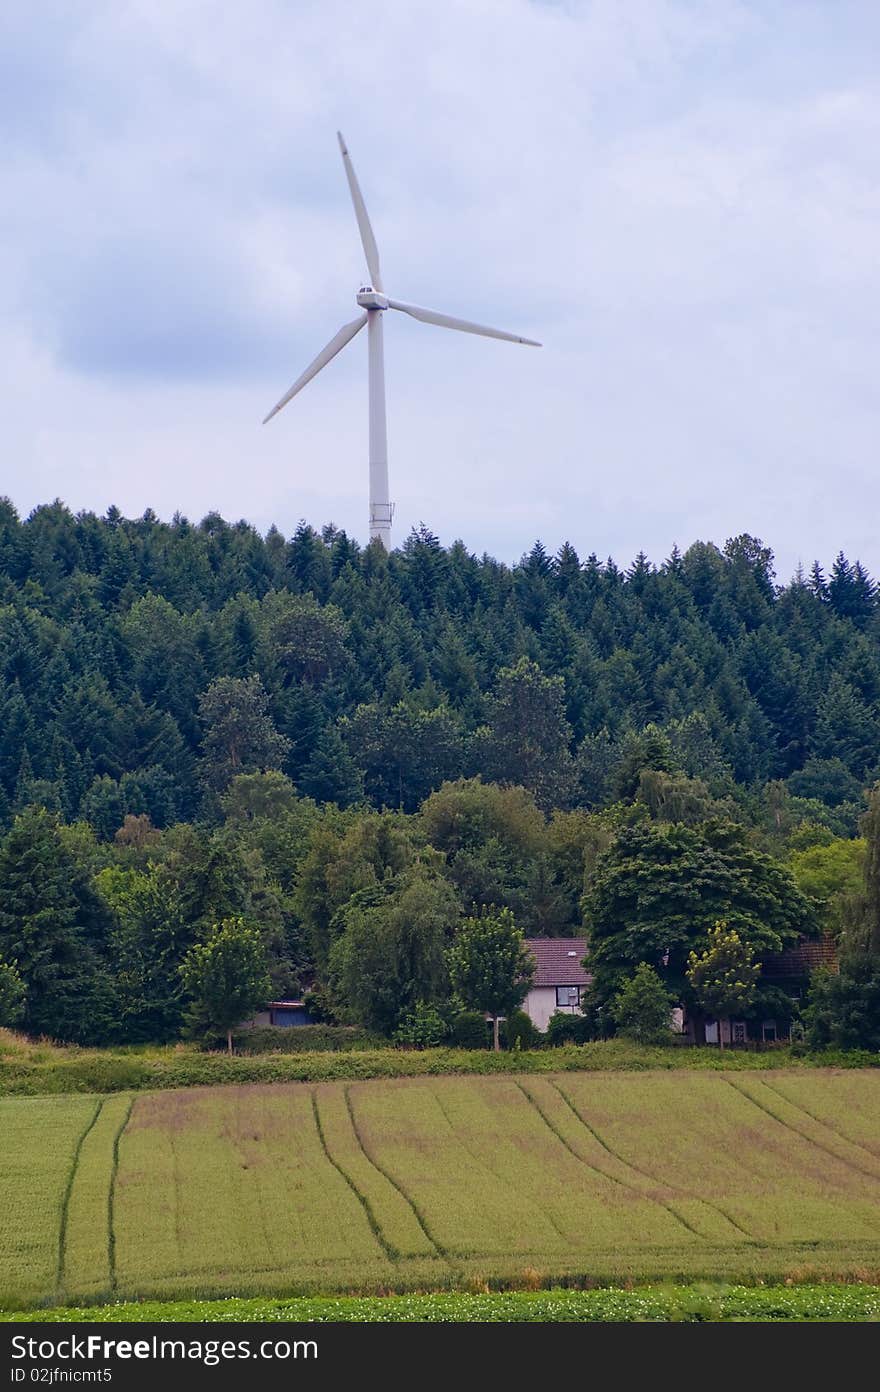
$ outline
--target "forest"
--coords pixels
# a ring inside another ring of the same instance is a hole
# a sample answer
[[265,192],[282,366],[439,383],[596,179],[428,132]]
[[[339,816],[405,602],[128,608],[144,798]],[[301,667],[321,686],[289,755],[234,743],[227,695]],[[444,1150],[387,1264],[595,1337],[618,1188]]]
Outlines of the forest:
[[[869,1043],[878,1033],[880,812],[868,795],[880,775],[880,596],[864,566],[843,556],[779,584],[769,547],[745,534],[719,547],[699,541],[657,565],[640,553],[626,569],[565,544],[553,556],[539,543],[513,567],[440,541],[423,525],[393,553],[302,523],[291,538],[209,514],[202,522],[74,514],[58,501],[21,520],[8,500],[0,504],[0,966],[0,993],[31,1033],[84,1042],[169,1040],[196,1026],[183,962],[224,923],[258,936],[273,996],[310,991],[315,1013],[391,1036],[422,1010],[449,1001],[449,948],[463,922],[505,910],[526,935],[588,935],[597,955],[596,1028],[610,1028],[601,1008],[642,960],[651,960],[676,995],[686,992],[686,961],[719,921],[735,926],[759,954],[822,931],[840,939],[852,980],[824,981],[813,1005],[813,1031],[827,1041]],[[839,1026],[840,994],[851,986],[846,1029]],[[694,904],[680,893],[684,881],[703,887]]]

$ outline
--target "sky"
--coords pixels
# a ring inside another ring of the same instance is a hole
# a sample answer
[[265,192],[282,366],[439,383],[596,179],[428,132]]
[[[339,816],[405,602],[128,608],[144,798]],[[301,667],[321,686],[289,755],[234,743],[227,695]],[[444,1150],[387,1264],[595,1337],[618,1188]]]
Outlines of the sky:
[[673,548],[750,532],[774,548],[780,580],[817,558],[827,567],[840,549],[880,574],[880,394],[880,7],[872,0],[369,0],[77,0],[43,0],[0,9],[0,334],[3,459],[0,488],[23,514],[59,496],[76,511],[242,516],[262,530],[332,523],[367,539],[367,344],[362,334],[267,427],[261,418],[356,308],[354,295],[367,275],[335,135],[344,132],[376,232],[388,294],[543,341],[540,350],[432,328],[395,313],[385,315],[389,453],[397,544],[422,521],[441,538],[513,563],[540,537],[550,552],[566,541],[626,566],[640,549],[659,564]]

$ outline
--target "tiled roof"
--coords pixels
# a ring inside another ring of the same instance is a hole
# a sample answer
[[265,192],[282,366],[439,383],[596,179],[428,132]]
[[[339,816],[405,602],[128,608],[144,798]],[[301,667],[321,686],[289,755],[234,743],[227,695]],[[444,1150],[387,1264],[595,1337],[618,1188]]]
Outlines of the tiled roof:
[[837,953],[834,943],[828,937],[814,940],[805,940],[782,952],[768,957],[764,960],[762,975],[767,978],[799,978],[808,976],[815,969],[821,967],[836,971],[838,966]]
[[580,938],[526,938],[525,945],[535,956],[537,965],[533,982],[533,986],[562,986],[589,985],[593,977],[584,970],[581,963],[587,951],[586,939]]

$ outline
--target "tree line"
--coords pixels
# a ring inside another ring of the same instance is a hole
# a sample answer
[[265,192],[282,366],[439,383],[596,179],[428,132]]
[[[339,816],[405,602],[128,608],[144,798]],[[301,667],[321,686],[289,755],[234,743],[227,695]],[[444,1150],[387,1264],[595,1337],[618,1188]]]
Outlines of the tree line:
[[[880,774],[880,622],[875,581],[846,557],[777,585],[770,550],[749,536],[677,550],[658,568],[640,554],[626,571],[565,545],[551,557],[539,542],[515,567],[470,554],[460,541],[447,549],[423,526],[394,553],[359,546],[338,529],[300,526],[291,539],[210,515],[200,523],[72,514],[58,502],[20,519],[6,502],[0,505],[0,958],[20,974],[27,1028],[70,1039],[173,1039],[193,1017],[195,954],[224,923],[259,933],[270,991],[281,997],[314,979],[315,1009],[391,1034],[452,995],[451,950],[462,923],[506,912],[526,934],[590,934],[602,1028],[614,1028],[611,1004],[643,960],[664,975],[665,990],[687,993],[689,953],[706,951],[719,921],[761,955],[808,931],[863,938],[873,841],[859,834],[868,790]],[[642,951],[621,952],[614,936],[625,927]],[[636,928],[633,903],[654,905]]]

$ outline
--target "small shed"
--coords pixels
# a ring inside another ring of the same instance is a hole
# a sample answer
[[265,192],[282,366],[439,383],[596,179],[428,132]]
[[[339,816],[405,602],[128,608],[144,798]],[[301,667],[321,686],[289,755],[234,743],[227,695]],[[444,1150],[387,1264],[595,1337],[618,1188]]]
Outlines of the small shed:
[[283,1000],[270,1002],[268,1007],[269,1019],[268,1023],[272,1026],[288,1027],[311,1024],[313,1020],[303,1000]]
[[522,1007],[537,1028],[544,1033],[552,1015],[558,1011],[570,1014],[582,1014],[582,999],[593,978],[582,965],[587,952],[587,943],[585,938],[526,938],[525,945],[535,958],[536,966],[534,979]]

